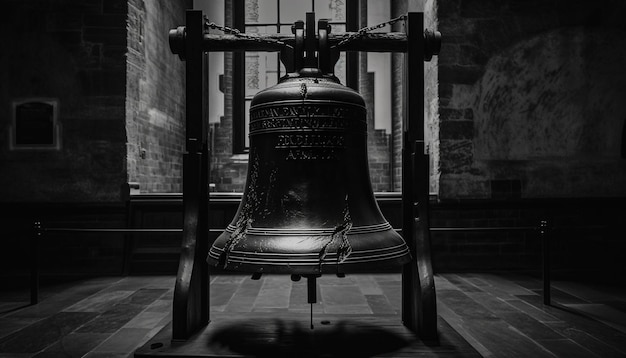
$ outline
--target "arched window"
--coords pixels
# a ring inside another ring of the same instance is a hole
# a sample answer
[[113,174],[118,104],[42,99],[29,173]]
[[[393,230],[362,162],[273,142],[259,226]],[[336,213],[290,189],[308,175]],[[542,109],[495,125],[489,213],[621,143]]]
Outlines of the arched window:
[[12,127],[10,133],[10,150],[16,150],[51,149],[55,150],[60,149],[60,131],[57,117],[58,113],[58,101],[55,99],[41,98],[31,98],[27,99],[13,101],[12,106]]

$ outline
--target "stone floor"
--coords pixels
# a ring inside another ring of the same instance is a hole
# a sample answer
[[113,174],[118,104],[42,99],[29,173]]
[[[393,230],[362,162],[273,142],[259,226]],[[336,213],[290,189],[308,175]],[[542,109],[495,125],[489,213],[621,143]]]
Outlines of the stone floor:
[[[554,282],[553,295],[555,306],[543,306],[541,295],[541,281],[528,276],[509,274],[461,273],[436,275],[438,318],[453,329],[483,357],[626,357],[626,288],[561,281]],[[171,303],[175,276],[129,276],[93,278],[75,281],[47,282],[43,278],[39,304],[29,306],[29,291],[21,289],[0,291],[0,357],[129,357],[171,321]],[[308,318],[311,307],[306,302],[306,281],[292,282],[287,276],[267,275],[258,280],[238,275],[220,275],[211,278],[211,311],[216,315],[250,313],[299,313]],[[313,318],[331,315],[399,316],[401,287],[399,274],[362,274],[343,277],[324,276],[318,280],[318,303],[313,306]]]

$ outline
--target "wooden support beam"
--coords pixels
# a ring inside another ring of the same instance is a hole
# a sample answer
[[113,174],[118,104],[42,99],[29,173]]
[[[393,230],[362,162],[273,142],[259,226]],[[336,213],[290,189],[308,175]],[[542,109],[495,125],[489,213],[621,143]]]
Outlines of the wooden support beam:
[[206,78],[207,58],[202,48],[204,28],[204,19],[201,11],[187,10],[186,45],[186,151],[183,156],[183,209],[184,215],[182,245],[173,301],[172,334],[172,341],[186,340],[209,323],[209,277],[206,259],[208,252],[208,163],[207,124]]
[[[237,52],[254,51],[279,52],[285,47],[295,47],[295,37],[290,34],[248,34],[241,36],[230,34],[208,34],[203,35],[203,48],[205,52],[217,52],[232,51]],[[405,33],[394,32],[384,33],[367,33],[352,41],[339,45],[342,41],[356,34],[356,32],[332,33],[328,34],[329,45],[339,51],[390,52],[407,52],[408,41]],[[178,54],[184,53],[185,28],[181,27],[170,31],[170,47],[173,53]]]
[[[351,50],[347,50],[346,57],[346,86],[358,91],[359,89],[359,53],[353,49]],[[357,31],[359,27],[359,22],[360,16],[359,11],[358,0],[346,0],[346,7],[347,11],[346,18],[346,31]],[[334,36],[331,30],[328,40],[329,47],[333,47],[334,43],[330,38]]]
[[408,45],[405,61],[404,116],[403,128],[402,159],[403,236],[411,252],[412,260],[403,267],[402,280],[402,318],[405,326],[419,335],[422,340],[434,342],[438,342],[436,304],[434,280],[430,255],[430,238],[428,213],[429,159],[424,146],[424,55],[423,13],[409,13],[406,22]]

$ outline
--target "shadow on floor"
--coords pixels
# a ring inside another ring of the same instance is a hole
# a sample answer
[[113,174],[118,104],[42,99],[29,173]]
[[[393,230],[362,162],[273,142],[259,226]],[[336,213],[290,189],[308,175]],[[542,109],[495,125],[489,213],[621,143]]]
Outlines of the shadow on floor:
[[297,321],[276,319],[271,321],[255,321],[243,323],[234,323],[215,331],[207,344],[212,345],[219,345],[239,354],[250,355],[257,357],[369,357],[395,351],[410,344],[407,338],[383,328],[361,323],[357,324],[340,321],[333,323],[327,321],[320,325],[316,325],[313,330],[307,325]]

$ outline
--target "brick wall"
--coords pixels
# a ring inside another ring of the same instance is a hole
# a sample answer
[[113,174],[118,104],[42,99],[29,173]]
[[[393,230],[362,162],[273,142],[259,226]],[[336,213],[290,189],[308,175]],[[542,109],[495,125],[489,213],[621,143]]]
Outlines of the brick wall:
[[626,26],[621,20],[626,13],[626,4],[613,1],[543,1],[509,2],[465,0],[439,2],[439,28],[444,36],[439,62],[440,132],[440,197],[445,199],[470,198],[563,197],[601,197],[626,195],[626,164],[619,153],[626,110],[623,100],[626,77],[622,68],[626,58]]
[[[126,2],[94,0],[80,2],[59,0],[25,1],[12,0],[3,2],[0,18],[0,36],[4,49],[0,57],[0,139],[0,191],[3,201],[37,201],[41,202],[64,201],[115,201],[120,199],[120,187],[126,182],[124,110],[126,77]],[[61,126],[61,150],[10,151],[7,141],[11,120],[11,100],[31,97],[57,98],[59,102],[59,122]]]
[[126,131],[127,135],[126,156],[129,182],[139,183],[141,192],[150,193],[154,192],[169,193],[182,191],[182,154],[184,149],[185,131],[185,63],[170,51],[168,43],[168,30],[185,24],[185,1],[160,2],[137,0],[130,0],[128,4],[128,46],[126,92]]

